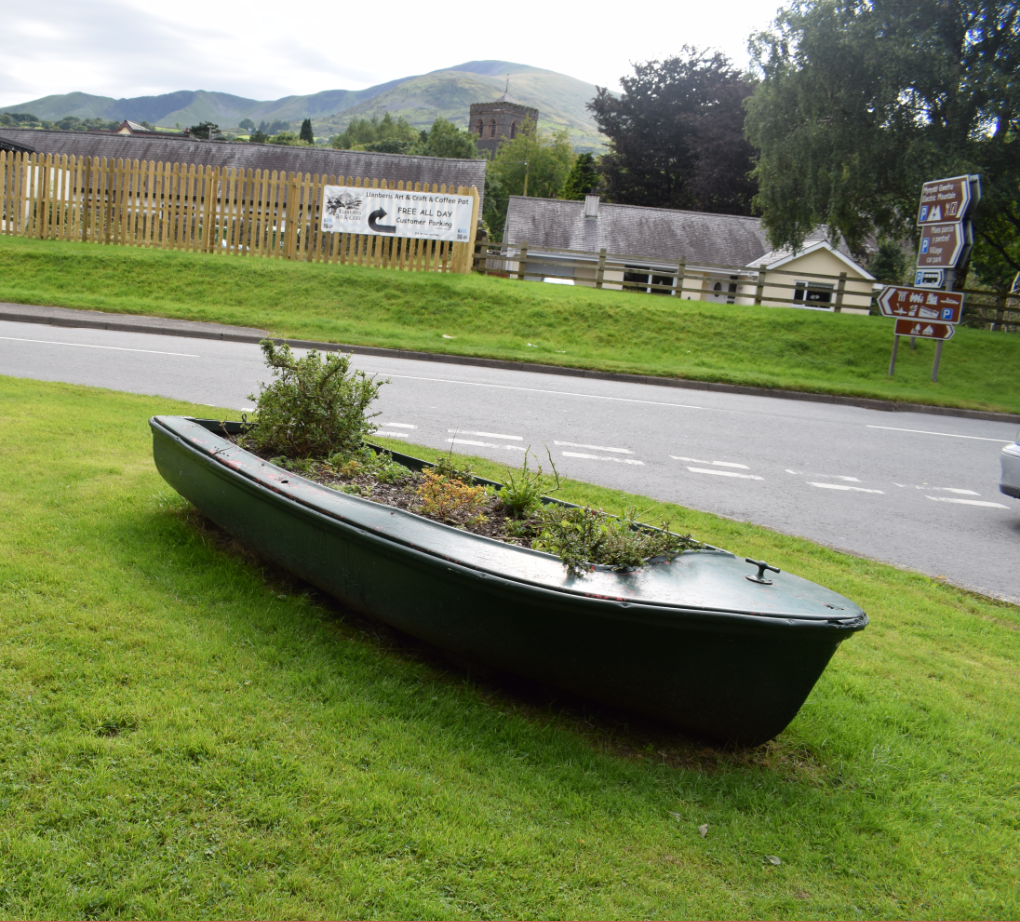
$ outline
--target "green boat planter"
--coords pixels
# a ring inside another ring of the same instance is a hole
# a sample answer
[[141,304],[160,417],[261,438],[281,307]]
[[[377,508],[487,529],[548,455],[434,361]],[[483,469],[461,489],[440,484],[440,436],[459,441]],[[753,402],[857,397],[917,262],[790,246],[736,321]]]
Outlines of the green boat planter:
[[[151,419],[156,467],[169,484],[217,524],[282,567],[347,604],[462,659],[551,684],[575,694],[672,724],[688,733],[740,745],[756,745],[775,737],[793,719],[841,642],[867,625],[867,616],[855,603],[825,588],[784,572],[759,582],[760,569],[721,549],[706,549],[624,573],[600,570],[579,577],[571,576],[557,557],[475,535],[401,510],[327,488],[264,461],[216,433],[240,431],[240,424],[162,415]],[[419,468],[423,463],[396,454],[395,459]]]

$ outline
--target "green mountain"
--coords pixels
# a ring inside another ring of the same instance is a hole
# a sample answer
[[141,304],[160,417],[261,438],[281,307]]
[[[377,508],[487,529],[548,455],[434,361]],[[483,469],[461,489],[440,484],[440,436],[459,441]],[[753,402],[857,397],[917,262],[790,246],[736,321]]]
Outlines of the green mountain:
[[494,101],[506,91],[506,75],[510,76],[509,93],[517,101],[540,110],[539,127],[545,129],[566,129],[575,148],[582,151],[603,149],[605,141],[584,105],[595,96],[595,86],[563,74],[499,62],[475,62],[404,80],[369,100],[324,118],[312,119],[316,136],[329,136],[341,130],[355,117],[381,116],[385,111],[404,117],[413,126],[426,127],[439,115],[467,128],[470,104]]
[[387,111],[404,117],[414,126],[427,127],[440,115],[466,128],[471,103],[493,101],[504,92],[509,75],[511,97],[540,110],[540,127],[547,129],[566,128],[578,150],[600,149],[605,143],[584,105],[595,95],[595,86],[569,76],[531,66],[499,61],[475,61],[427,74],[399,79],[358,91],[330,90],[303,96],[290,96],[272,101],[261,101],[212,91],[182,91],[154,96],[115,99],[78,92],[49,96],[16,105],[0,108],[0,112],[30,113],[50,122],[72,115],[82,119],[146,121],[164,127],[186,126],[212,120],[224,129],[235,128],[242,119],[297,122],[310,117],[317,137],[328,137],[342,130],[355,117],[370,117]]

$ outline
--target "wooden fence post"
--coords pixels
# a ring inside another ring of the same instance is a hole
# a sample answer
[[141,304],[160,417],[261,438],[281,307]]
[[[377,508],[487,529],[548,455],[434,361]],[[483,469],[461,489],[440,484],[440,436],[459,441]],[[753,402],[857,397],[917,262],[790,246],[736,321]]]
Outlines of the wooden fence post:
[[607,251],[605,247],[600,248],[598,265],[596,274],[595,287],[602,290],[604,277]]
[[761,306],[763,297],[763,292],[765,285],[766,266],[763,263],[759,268],[755,294],[754,305],[757,306]]
[[293,259],[296,247],[296,229],[298,208],[297,203],[297,174],[291,173],[287,175],[287,181],[280,184],[286,191],[286,200],[284,204],[285,223],[283,257],[287,259]]
[[686,261],[685,257],[678,260],[678,269],[673,291],[670,293],[682,299],[686,268]]
[[996,298],[995,317],[991,325],[991,330],[996,331],[1001,330],[1005,319],[1007,299],[1005,294],[1001,294]]
[[477,229],[479,217],[479,196],[477,187],[471,186],[467,193],[472,197],[472,203],[470,233],[470,238],[465,250],[462,271],[466,274],[470,274],[474,267],[474,262],[477,234]]
[[525,279],[528,248],[527,244],[525,241],[521,247],[518,264],[517,280],[522,281]]
[[840,313],[842,308],[845,289],[846,285],[847,275],[846,271],[842,271],[839,276],[837,285],[834,309],[834,313]]

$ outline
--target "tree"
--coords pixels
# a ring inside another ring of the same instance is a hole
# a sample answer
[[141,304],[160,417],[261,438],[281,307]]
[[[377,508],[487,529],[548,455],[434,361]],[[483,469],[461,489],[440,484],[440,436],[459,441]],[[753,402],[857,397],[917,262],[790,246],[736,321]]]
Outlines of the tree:
[[218,125],[205,121],[189,128],[188,131],[191,137],[200,139],[213,140],[222,138]]
[[565,129],[549,133],[538,130],[533,122],[527,120],[515,139],[504,142],[486,170],[484,209],[484,220],[492,240],[501,240],[505,222],[510,195],[526,195],[540,197],[554,197],[562,187],[574,163],[575,156]]
[[876,233],[896,239],[917,238],[915,222],[920,187],[925,180],[980,172],[984,195],[975,217],[976,238],[974,265],[984,281],[1002,285],[1020,266],[1020,149],[1017,145],[1020,111],[1020,5],[1007,0],[794,0],[767,31],[752,37],[751,46],[764,77],[748,103],[747,136],[761,151],[755,174],[760,188],[755,200],[772,245],[798,247],[812,228],[825,223],[834,238],[843,234],[854,253],[863,254],[868,236]]
[[299,135],[300,140],[310,145],[314,145],[315,141],[311,120],[310,118],[305,118],[302,122]]
[[283,120],[278,120],[271,122],[262,120],[257,129],[268,136],[276,135],[281,132],[285,132],[290,130],[290,122]]
[[[371,119],[354,117],[344,131],[330,139],[330,146],[337,149],[365,150],[376,149],[375,145],[385,142],[387,149],[381,152],[403,153],[419,140],[419,133],[402,116],[395,118],[387,111],[381,119],[375,115]],[[403,149],[393,149],[399,144],[404,144]]]
[[560,198],[571,200],[583,200],[587,194],[596,191],[601,179],[593,153],[582,153],[577,158],[568,174],[560,193]]
[[256,130],[256,124],[251,118],[244,118],[238,124],[239,128],[246,131],[250,134]]
[[681,55],[634,65],[635,75],[621,78],[624,93],[618,97],[601,87],[588,105],[601,131],[609,138],[610,150],[601,160],[603,188],[612,201],[627,204],[748,215],[755,186],[749,175],[754,151],[743,135],[743,103],[753,90],[752,80],[737,70],[725,56],[684,46]]
[[912,281],[912,273],[909,269],[908,255],[900,244],[890,240],[882,240],[867,266],[868,272],[880,281],[899,284],[905,281]]
[[423,156],[463,159],[478,159],[483,156],[478,150],[475,137],[470,131],[459,129],[452,122],[438,116],[429,130],[420,132],[418,140],[410,152]]

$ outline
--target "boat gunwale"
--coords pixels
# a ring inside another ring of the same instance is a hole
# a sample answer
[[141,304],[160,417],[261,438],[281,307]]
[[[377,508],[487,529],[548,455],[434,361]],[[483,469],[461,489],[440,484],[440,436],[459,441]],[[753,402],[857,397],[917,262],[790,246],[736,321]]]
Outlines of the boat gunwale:
[[[870,621],[865,613],[847,617],[806,616],[789,613],[758,612],[689,605],[588,592],[566,586],[552,586],[518,575],[509,575],[420,546],[398,535],[383,533],[285,489],[288,483],[276,484],[228,463],[222,455],[227,448],[239,451],[253,459],[261,467],[300,481],[324,498],[384,509],[459,535],[521,553],[557,560],[556,555],[508,544],[484,535],[478,535],[417,515],[412,512],[335,490],[271,463],[224,438],[213,427],[227,428],[223,422],[183,416],[154,416],[149,421],[151,427],[203,462],[216,462],[212,469],[228,479],[253,487],[267,499],[294,507],[323,521],[329,526],[349,529],[381,548],[397,548],[432,566],[439,562],[446,568],[452,567],[472,578],[493,580],[528,594],[584,602],[587,614],[615,618],[625,611],[627,619],[692,629],[702,624],[707,628],[728,625],[768,630],[801,628],[820,629],[827,638],[831,629],[849,635],[863,629]],[[169,427],[163,420],[183,420],[200,426],[211,436],[223,442],[223,447],[210,450]],[[704,550],[683,552],[690,555],[707,553],[735,557],[730,552],[706,545]],[[383,448],[378,449],[429,468],[429,462]],[[493,481],[476,478],[478,482],[495,485]],[[573,505],[554,499],[557,504]],[[242,423],[234,423],[241,432]]]

